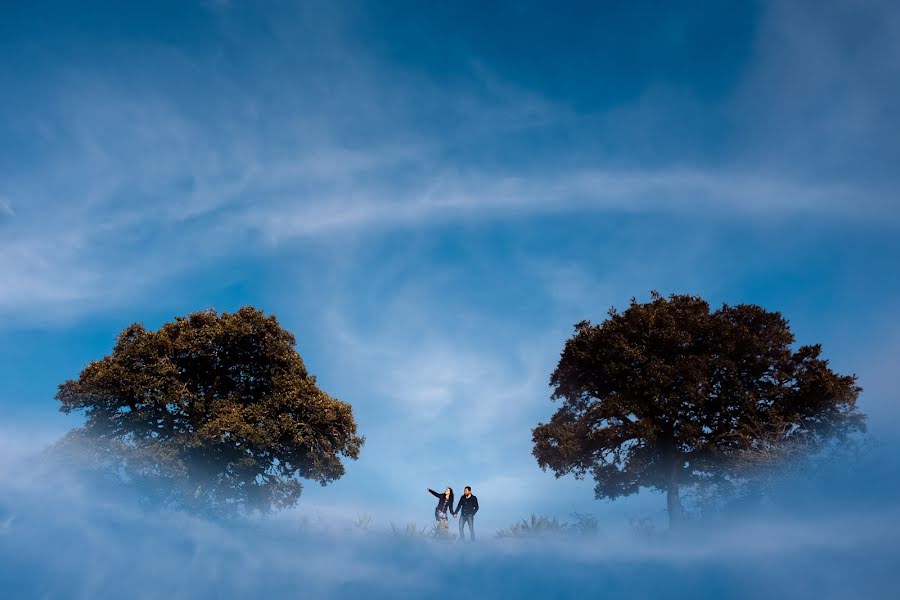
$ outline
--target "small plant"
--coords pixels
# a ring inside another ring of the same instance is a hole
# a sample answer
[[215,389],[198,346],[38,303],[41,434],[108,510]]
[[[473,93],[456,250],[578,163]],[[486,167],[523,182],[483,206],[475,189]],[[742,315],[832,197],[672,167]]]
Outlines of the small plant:
[[633,517],[628,519],[628,524],[632,531],[633,531],[638,535],[648,537],[654,534],[656,529],[653,520],[648,517]]
[[361,531],[368,531],[372,522],[372,516],[368,513],[359,513],[353,523],[354,529]]
[[530,520],[523,519],[507,528],[498,530],[497,537],[504,538],[518,538],[563,535],[569,536],[580,535],[598,535],[600,530],[598,519],[590,514],[583,514],[576,511],[572,514],[573,522],[561,522],[558,518],[532,514]]
[[534,537],[548,535],[557,535],[567,533],[570,526],[565,523],[561,523],[556,517],[550,518],[546,516],[532,514],[529,522],[522,518],[521,522],[515,523],[508,528],[497,530],[497,537],[504,538],[509,538]]
[[575,521],[569,527],[580,535],[599,535],[600,531],[600,524],[598,519],[593,515],[580,513],[573,509],[572,517]]
[[311,523],[310,519],[308,515],[301,515],[295,523],[296,529],[301,532],[307,532],[311,530]]
[[437,539],[455,539],[456,535],[449,532],[449,525],[446,519],[435,521],[431,535]]
[[407,523],[405,528],[397,527],[393,522],[389,522],[394,536],[403,537],[426,537],[427,526],[419,530],[418,526],[413,522]]

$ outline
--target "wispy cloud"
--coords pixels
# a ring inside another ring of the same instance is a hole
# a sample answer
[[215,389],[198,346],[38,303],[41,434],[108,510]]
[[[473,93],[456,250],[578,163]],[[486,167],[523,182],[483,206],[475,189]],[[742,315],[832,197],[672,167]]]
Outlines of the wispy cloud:
[[[484,60],[472,57],[465,81],[440,81],[366,54],[337,8],[321,12],[331,25],[314,35],[299,35],[291,19],[268,19],[273,38],[251,54],[264,66],[254,71],[204,68],[206,59],[169,47],[149,46],[138,60],[148,68],[137,72],[126,61],[101,70],[79,63],[39,70],[27,89],[41,92],[17,119],[40,150],[4,174],[0,214],[0,313],[21,317],[42,312],[76,315],[116,302],[132,302],[166,281],[246,253],[268,253],[273,245],[296,239],[333,239],[457,224],[528,221],[551,215],[635,214],[688,216],[705,220],[745,220],[749,227],[806,218],[897,227],[895,188],[845,170],[823,178],[805,168],[791,140],[809,139],[833,149],[860,135],[834,128],[835,105],[824,92],[835,69],[805,70],[804,64],[823,54],[856,84],[852,105],[870,130],[874,113],[884,114],[878,76],[892,73],[887,58],[860,71],[867,57],[827,45],[831,29],[820,23],[800,38],[784,30],[797,20],[783,19],[777,7],[769,7],[746,79],[709,118],[742,111],[742,122],[766,124],[754,135],[738,130],[725,158],[712,162],[683,160],[676,154],[648,161],[627,150],[628,140],[643,137],[628,128],[679,120],[677,109],[655,101],[642,108],[616,107],[601,115],[583,114],[534,90],[506,80]],[[803,98],[818,99],[831,118],[789,121],[796,112],[784,103],[762,113],[752,107],[761,97],[775,103],[777,83],[804,89]],[[228,6],[218,11],[225,47],[245,47]],[[617,137],[620,156],[592,155],[597,136]],[[299,70],[292,59],[298,45],[314,47],[320,57]],[[888,52],[893,20],[880,25],[870,45]],[[516,160],[521,143],[535,147],[528,160]],[[566,133],[572,144],[539,142]],[[703,100],[693,98],[691,111],[704,112]],[[802,83],[790,78],[791,71],[808,72]],[[892,146],[871,147],[882,157]],[[262,93],[277,88],[277,99]],[[120,85],[127,73],[132,87]],[[170,73],[164,86],[159,73]]]
[[894,224],[897,213],[884,210],[884,199],[870,197],[860,202],[858,190],[846,185],[817,185],[762,178],[747,174],[688,171],[613,171],[600,169],[565,171],[544,176],[502,173],[482,173],[458,176],[443,174],[419,184],[397,189],[369,184],[364,190],[343,185],[339,191],[322,197],[286,199],[267,205],[252,207],[235,218],[234,224],[258,231],[268,239],[315,236],[343,232],[388,230],[399,227],[423,227],[459,222],[523,219],[551,214],[623,213],[689,215],[710,220],[744,218],[777,221],[805,215],[829,219],[848,219]]
[[[0,309],[12,313],[61,304],[75,311],[123,296],[115,290],[131,289],[135,298],[164,280],[228,257],[265,251],[271,244],[293,239],[329,238],[462,223],[527,220],[546,215],[608,214],[694,215],[700,219],[750,219],[762,224],[808,216],[824,219],[867,221],[883,226],[896,222],[897,213],[885,210],[885,201],[876,195],[860,199],[858,188],[840,184],[823,185],[759,178],[750,174],[688,170],[620,171],[601,169],[573,169],[544,174],[506,172],[439,170],[427,152],[402,148],[369,150],[313,149],[297,160],[265,164],[254,155],[214,156],[194,162],[208,142],[173,148],[161,139],[133,157],[125,150],[121,161],[114,159],[116,148],[107,149],[96,174],[69,182],[69,197],[83,197],[88,201],[57,205],[41,192],[38,181],[20,184],[15,192],[35,201],[20,218],[5,224],[7,234],[0,243],[1,278],[7,282],[0,297]],[[406,168],[418,174],[415,178],[396,175]],[[145,168],[156,175],[152,182],[146,180]],[[156,156],[164,156],[163,164],[155,164]],[[124,278],[133,284],[119,288]]]

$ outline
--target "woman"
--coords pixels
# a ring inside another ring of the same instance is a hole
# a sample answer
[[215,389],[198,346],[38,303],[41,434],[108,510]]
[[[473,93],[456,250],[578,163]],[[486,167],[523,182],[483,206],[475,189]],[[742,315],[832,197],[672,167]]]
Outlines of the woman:
[[453,502],[454,496],[452,488],[447,487],[443,494],[437,492],[428,487],[426,490],[439,499],[435,511],[435,520],[443,527],[447,527],[447,514],[448,510],[452,512],[453,508]]

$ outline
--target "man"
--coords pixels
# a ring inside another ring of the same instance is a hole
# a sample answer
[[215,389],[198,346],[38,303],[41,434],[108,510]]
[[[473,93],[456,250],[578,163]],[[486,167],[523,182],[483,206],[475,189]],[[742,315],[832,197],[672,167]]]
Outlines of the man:
[[470,485],[464,488],[464,495],[460,497],[459,502],[455,511],[451,511],[454,517],[461,512],[461,517],[459,527],[460,541],[464,541],[464,525],[468,523],[471,541],[475,541],[474,530],[474,516],[477,512],[479,508],[477,497],[472,494]]

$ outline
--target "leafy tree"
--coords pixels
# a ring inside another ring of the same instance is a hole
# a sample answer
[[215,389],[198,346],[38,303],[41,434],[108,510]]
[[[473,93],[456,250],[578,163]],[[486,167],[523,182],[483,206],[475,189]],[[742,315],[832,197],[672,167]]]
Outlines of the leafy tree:
[[87,442],[93,457],[134,483],[146,483],[161,499],[190,509],[226,513],[259,509],[265,511],[295,505],[301,493],[300,477],[328,484],[345,474],[340,456],[356,460],[365,438],[358,436],[350,405],[333,398],[319,388],[295,348],[295,337],[280,326],[276,318],[248,306],[232,314],[207,310],[180,317],[152,332],[135,323],[122,331],[111,354],[86,366],[77,379],[62,383],[56,396],[63,412],[84,412],[85,426],[70,433],[68,441]]
[[598,326],[585,321],[575,325],[576,334],[566,342],[559,364],[551,377],[552,397],[563,402],[550,421],[533,428],[534,455],[542,469],[551,469],[557,477],[571,473],[580,478],[590,472],[596,481],[595,497],[612,499],[636,493],[642,486],[666,491],[670,523],[677,523],[682,517],[681,486],[739,476],[758,455],[773,456],[773,448],[803,448],[808,453],[864,429],[864,416],[855,410],[859,389],[855,377],[832,372],[818,345],[801,346],[793,352],[794,337],[782,315],[754,305],[723,306],[712,313],[706,301],[689,295],[673,295],[666,299],[654,291],[650,302],[640,304],[634,299],[623,313],[610,308],[608,319]]

